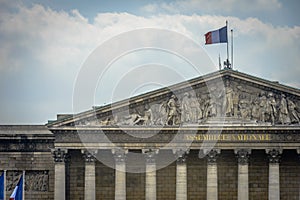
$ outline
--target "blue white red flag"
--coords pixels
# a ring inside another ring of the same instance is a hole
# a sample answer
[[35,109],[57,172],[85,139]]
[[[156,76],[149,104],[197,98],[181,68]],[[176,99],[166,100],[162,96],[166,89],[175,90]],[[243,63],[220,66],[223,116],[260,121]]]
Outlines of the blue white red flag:
[[206,43],[204,44],[209,44],[222,43],[226,43],[228,42],[227,35],[227,26],[225,26],[221,28],[220,29],[208,32],[205,35],[205,39]]
[[22,200],[23,198],[23,175],[22,175],[18,183],[10,197],[9,200]]
[[4,190],[5,182],[4,184],[5,178],[4,171],[0,177],[0,200],[4,200],[5,199],[4,194]]

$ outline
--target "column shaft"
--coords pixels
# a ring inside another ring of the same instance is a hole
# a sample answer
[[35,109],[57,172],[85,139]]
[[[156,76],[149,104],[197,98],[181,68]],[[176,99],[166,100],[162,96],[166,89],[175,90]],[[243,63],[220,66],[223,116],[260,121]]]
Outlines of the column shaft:
[[67,150],[65,149],[53,149],[51,150],[54,158],[55,164],[54,171],[55,169],[54,182],[54,199],[57,200],[65,200],[66,196],[65,197],[66,192],[66,188],[65,169],[65,163],[67,155]]
[[176,200],[186,200],[187,198],[187,176],[186,157],[189,152],[189,149],[185,148],[179,148],[177,149],[173,149],[173,153],[175,154],[177,159],[176,172]]
[[155,200],[156,198],[156,164],[154,163],[146,163],[146,200]]
[[216,163],[214,164],[208,164],[207,167],[207,200],[217,200],[218,198],[218,184],[217,169],[217,165]]
[[114,155],[115,161],[115,200],[125,200],[126,198],[126,164],[125,159],[126,161],[126,155],[128,152],[128,150],[127,150],[119,148],[117,149],[112,149],[112,154]]
[[177,161],[176,172],[176,200],[186,200],[187,198],[187,170],[186,163],[184,162],[181,163]]
[[218,198],[218,182],[217,163],[217,158],[219,153],[220,155],[220,149],[213,149],[207,152],[204,152],[207,158],[207,200],[217,200]]
[[238,159],[238,200],[248,200],[249,198],[249,184],[248,171],[249,155],[251,154],[251,150],[249,149],[239,149],[234,151]]
[[115,175],[115,200],[125,200],[126,198],[126,169],[125,162],[123,163],[117,162],[115,168],[116,166]]
[[54,199],[57,200],[65,200],[65,163],[63,162],[57,162],[59,163],[55,163],[55,178]]
[[268,197],[269,195],[269,200],[280,200],[280,179],[279,164],[281,156],[282,150],[280,149],[267,149],[266,152],[268,153],[269,161],[269,192]]
[[279,173],[279,163],[270,163],[269,166],[269,200],[280,200],[280,190]]
[[95,200],[96,198],[96,190],[95,181],[96,183],[95,174],[95,163],[93,162],[86,162],[85,167],[85,200]]
[[82,153],[85,159],[85,189],[84,194],[85,200],[95,200],[96,198],[96,184],[95,165],[95,157],[93,157],[97,154],[97,150],[82,150]]
[[249,186],[248,177],[248,164],[242,165],[243,164],[239,164],[238,167],[238,200],[248,200],[249,198],[249,189],[248,184]]

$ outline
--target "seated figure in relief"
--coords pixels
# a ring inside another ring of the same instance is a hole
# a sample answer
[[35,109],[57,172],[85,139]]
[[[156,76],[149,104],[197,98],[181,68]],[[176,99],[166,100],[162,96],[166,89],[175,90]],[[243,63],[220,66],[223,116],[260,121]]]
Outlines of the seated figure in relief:
[[297,107],[293,101],[288,98],[287,100],[288,104],[288,109],[290,114],[291,122],[300,124],[300,120],[299,113],[297,111]]

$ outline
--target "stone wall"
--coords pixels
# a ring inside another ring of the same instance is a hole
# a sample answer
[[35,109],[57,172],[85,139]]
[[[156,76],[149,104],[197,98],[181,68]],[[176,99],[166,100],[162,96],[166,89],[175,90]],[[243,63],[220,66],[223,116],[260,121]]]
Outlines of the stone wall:
[[85,165],[83,156],[79,150],[69,150],[68,155],[68,160],[66,163],[67,167],[66,168],[66,178],[67,182],[66,193],[67,199],[78,200],[83,200],[84,198],[84,187]]
[[21,175],[23,170],[25,170],[25,193],[26,199],[38,199],[43,200],[53,199],[54,177],[54,164],[51,152],[4,152],[0,152],[0,171],[7,170],[6,177],[7,188],[6,195],[6,199],[9,199],[9,197],[12,193]]
[[101,199],[114,200],[115,190],[115,170],[109,167],[108,167],[100,162],[96,162],[96,199]]
[[168,166],[157,171],[157,199],[160,200],[174,200],[176,195],[176,176],[175,178],[176,172],[176,163],[173,163]]
[[206,199],[206,192],[207,168],[206,158],[199,159],[198,155],[199,151],[190,151],[190,152],[187,158],[187,186],[188,198],[191,199]]
[[296,151],[290,150],[284,150],[283,153],[280,165],[280,193],[281,199],[297,200],[299,199],[300,177],[300,159],[296,153]]
[[235,157],[233,150],[223,150],[217,159],[218,175],[218,199],[221,200],[236,200],[237,198],[237,190],[238,180],[237,182],[238,177],[238,173],[237,160]]

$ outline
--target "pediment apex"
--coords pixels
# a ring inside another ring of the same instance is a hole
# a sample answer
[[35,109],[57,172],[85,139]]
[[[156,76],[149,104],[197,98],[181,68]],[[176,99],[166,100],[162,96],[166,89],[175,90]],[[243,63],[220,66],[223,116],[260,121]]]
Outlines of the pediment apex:
[[[93,109],[74,115],[60,115],[57,120],[49,122],[46,126],[50,127],[75,126],[95,126],[128,125],[132,126],[139,125],[147,126],[156,125],[168,125],[191,124],[197,125],[213,121],[211,117],[232,117],[230,119],[226,118],[225,122],[232,122],[254,124],[258,122],[264,122],[260,125],[288,124],[298,122],[300,117],[300,90],[298,89],[283,85],[277,82],[265,80],[257,77],[229,69],[225,69],[218,71],[167,87],[156,90],[107,105],[98,107],[96,105]],[[290,119],[282,119],[282,114],[278,114],[283,110],[287,110]],[[264,118],[261,113],[272,109],[275,113]],[[216,86],[207,89],[207,82],[212,82]],[[174,112],[181,117],[172,116],[171,112]],[[187,104],[189,108],[186,111],[183,104]],[[177,93],[173,99],[174,90]],[[259,108],[260,105],[267,108]],[[230,86],[226,87],[228,81]],[[192,88],[193,91],[188,91]]]

